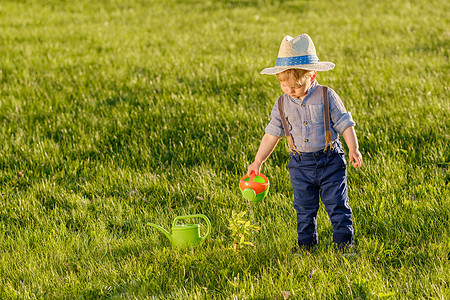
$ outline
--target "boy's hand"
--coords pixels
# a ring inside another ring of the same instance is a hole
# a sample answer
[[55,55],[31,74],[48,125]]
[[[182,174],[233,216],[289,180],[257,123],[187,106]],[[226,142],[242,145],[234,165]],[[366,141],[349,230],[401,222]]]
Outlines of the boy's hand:
[[260,163],[256,161],[254,162],[248,166],[248,170],[247,174],[249,177],[251,173],[254,172],[255,172],[256,175],[258,175],[260,174],[260,170],[262,163]]
[[354,167],[361,167],[362,163],[362,156],[358,149],[349,149],[349,162],[351,162]]

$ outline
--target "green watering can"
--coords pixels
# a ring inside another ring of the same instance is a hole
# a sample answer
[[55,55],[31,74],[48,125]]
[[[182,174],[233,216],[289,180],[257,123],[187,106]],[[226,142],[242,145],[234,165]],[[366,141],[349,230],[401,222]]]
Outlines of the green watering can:
[[[172,235],[167,231],[161,227],[155,224],[149,223],[147,225],[158,229],[168,237],[171,242],[175,247],[190,246],[194,246],[198,245],[204,241],[209,235],[211,231],[211,224],[209,219],[205,215],[199,214],[194,215],[178,216],[174,219],[172,227]],[[202,237],[200,234],[200,224],[196,224],[176,225],[177,221],[183,219],[189,219],[192,218],[203,218],[206,222],[208,226],[206,234]]]

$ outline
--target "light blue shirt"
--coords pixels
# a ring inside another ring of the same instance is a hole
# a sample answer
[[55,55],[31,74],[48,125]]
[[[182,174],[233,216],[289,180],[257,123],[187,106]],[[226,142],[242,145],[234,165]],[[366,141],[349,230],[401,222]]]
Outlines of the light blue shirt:
[[[296,148],[301,152],[316,152],[325,148],[325,136],[322,95],[322,86],[315,80],[311,85],[306,96],[303,101],[297,98],[293,98],[286,94],[281,95],[284,97],[283,104],[285,116]],[[328,87],[328,92],[331,122],[331,137],[333,141],[338,139],[338,135],[343,133],[348,127],[355,125],[350,112],[347,112],[340,98],[334,90]],[[265,129],[265,133],[280,137],[284,136],[284,130],[281,121],[277,99],[271,113],[271,119],[268,125]]]

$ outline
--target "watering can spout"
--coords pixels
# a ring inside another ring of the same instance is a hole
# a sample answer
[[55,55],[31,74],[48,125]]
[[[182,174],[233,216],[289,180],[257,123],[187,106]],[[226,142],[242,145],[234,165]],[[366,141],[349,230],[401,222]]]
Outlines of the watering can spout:
[[147,225],[148,225],[155,228],[159,230],[166,235],[168,239],[169,239],[171,243],[173,242],[173,238],[171,234],[166,230],[160,226],[152,223],[147,223]]

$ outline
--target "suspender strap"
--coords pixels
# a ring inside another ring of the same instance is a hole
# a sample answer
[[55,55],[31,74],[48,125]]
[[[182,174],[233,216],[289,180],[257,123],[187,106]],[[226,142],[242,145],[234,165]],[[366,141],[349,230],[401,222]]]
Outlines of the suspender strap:
[[290,150],[293,153],[297,153],[298,155],[302,155],[301,154],[297,149],[294,144],[293,139],[290,133],[288,125],[285,117],[283,103],[283,96],[280,96],[278,99],[278,108],[280,115],[282,124],[285,134]]
[[323,91],[322,89],[323,97],[323,112],[324,118],[325,138],[326,140],[325,145],[324,152],[327,151],[328,145],[330,146],[330,150],[334,148],[333,147],[331,139],[330,118],[329,102],[328,95],[328,88],[325,86],[323,86]]

